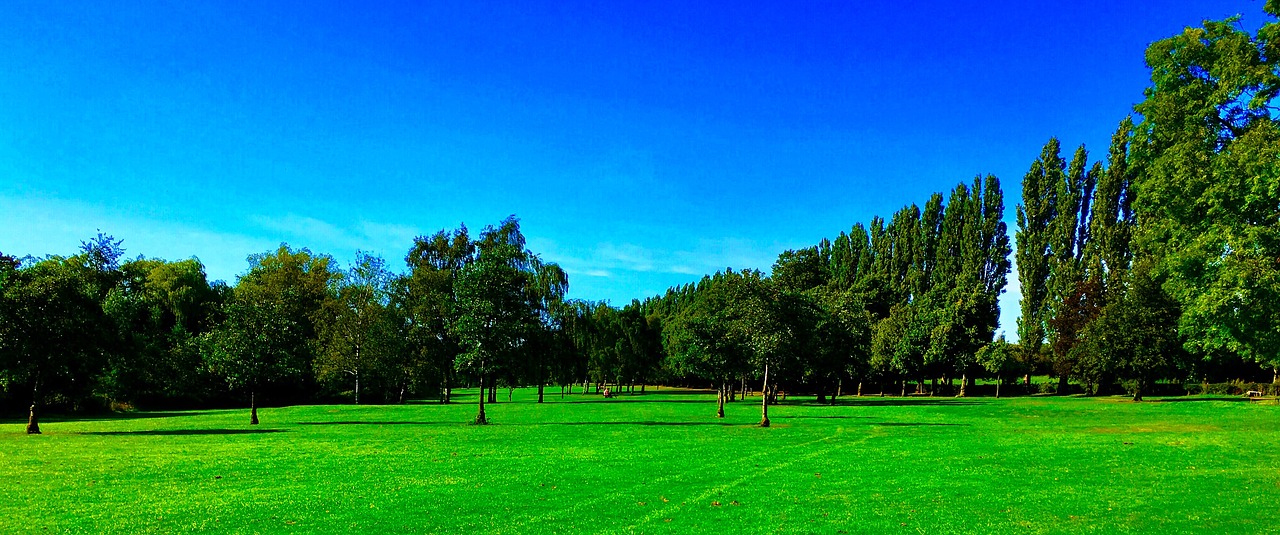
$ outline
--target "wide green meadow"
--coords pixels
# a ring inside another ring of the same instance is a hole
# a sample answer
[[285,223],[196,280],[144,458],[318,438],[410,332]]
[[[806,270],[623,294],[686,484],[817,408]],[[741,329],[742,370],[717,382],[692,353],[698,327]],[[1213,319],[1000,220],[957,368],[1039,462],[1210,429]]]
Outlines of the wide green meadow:
[[1011,398],[844,398],[834,407],[794,398],[770,408],[772,428],[759,428],[759,398],[727,405],[725,420],[715,418],[714,394],[651,388],[645,395],[559,397],[558,390],[539,406],[530,390],[517,390],[513,401],[486,406],[493,425],[472,427],[474,391],[450,405],[308,406],[262,409],[260,426],[248,426],[248,410],[134,413],[105,418],[45,419],[39,436],[24,435],[22,421],[4,421],[0,431],[0,529],[4,533],[314,533],[708,533],[743,528],[749,533],[1264,533],[1280,529],[1280,405],[1194,397],[1132,403],[1119,398],[1037,397]]

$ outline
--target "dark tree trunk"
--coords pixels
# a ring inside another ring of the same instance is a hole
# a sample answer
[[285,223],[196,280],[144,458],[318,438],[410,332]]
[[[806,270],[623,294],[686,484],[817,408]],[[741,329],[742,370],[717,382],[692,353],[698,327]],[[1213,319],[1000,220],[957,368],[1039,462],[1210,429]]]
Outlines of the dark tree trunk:
[[496,384],[488,386],[488,402],[492,404],[497,404],[496,388]]
[[736,401],[736,385],[730,382],[726,381],[724,384],[728,394],[728,401],[732,402]]
[[1132,401],[1137,402],[1143,401],[1143,396],[1144,382],[1140,380],[1135,382],[1135,384]]
[[33,402],[30,407],[29,412],[29,417],[26,429],[27,434],[42,434],[38,424],[37,405]]
[[513,393],[514,389],[514,387],[508,387],[508,401],[511,402],[512,400]]
[[997,377],[997,380],[995,392],[995,396],[998,400],[1000,396],[1000,387],[1003,382],[1003,380],[1001,377]]
[[906,397],[907,393],[906,391],[907,387],[907,380],[903,379],[901,383],[901,397]]
[[32,402],[29,411],[29,417],[26,429],[27,434],[42,434],[38,422],[37,408],[39,397],[39,380],[37,375],[37,379],[33,381],[32,388]]
[[1069,383],[1069,377],[1065,374],[1060,375],[1057,390],[1057,395],[1065,395],[1068,393]]
[[257,413],[256,398],[256,391],[251,391],[251,418],[250,425],[259,425],[259,421]]
[[484,407],[485,401],[485,395],[486,393],[483,379],[485,374],[480,374],[480,390],[478,412],[474,420],[474,425],[486,425],[489,423],[486,416]]
[[561,393],[561,399],[563,400],[565,397],[565,385],[562,384],[560,387]]
[[645,395],[646,383],[642,383],[640,392],[643,396],[644,393]]
[[538,387],[538,396],[537,403],[543,403],[544,399],[544,386],[540,381]]
[[[769,403],[768,396],[763,396],[762,405],[762,419],[759,424],[760,427],[770,427],[770,421],[768,417],[768,405]],[[769,387],[768,378],[768,366],[766,363],[764,370],[764,376],[762,388],[762,392],[767,392]]]
[[443,397],[442,402],[445,404],[449,404],[451,400],[451,390],[450,375],[447,371],[444,375],[443,393]]

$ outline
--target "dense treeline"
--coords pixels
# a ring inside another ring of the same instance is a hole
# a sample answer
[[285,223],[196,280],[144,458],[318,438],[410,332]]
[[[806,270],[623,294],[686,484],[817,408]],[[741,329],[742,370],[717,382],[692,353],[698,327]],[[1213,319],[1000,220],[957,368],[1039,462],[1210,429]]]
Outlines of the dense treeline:
[[[1146,52],[1153,80],[1134,120],[1122,120],[1104,159],[1092,161],[1082,145],[1066,160],[1059,141],[1051,138],[1022,179],[1022,201],[1016,205],[1016,255],[1011,249],[1001,182],[985,175],[879,218],[806,248],[782,252],[769,274],[728,269],[623,307],[565,299],[569,281],[564,270],[529,250],[514,216],[473,236],[465,226],[414,239],[400,270],[378,257],[360,253],[345,270],[330,256],[285,246],[249,257],[250,268],[232,285],[208,280],[198,260],[125,259],[122,241],[99,233],[70,257],[17,258],[0,254],[0,400],[9,410],[28,409],[30,431],[37,432],[40,406],[72,409],[250,404],[254,424],[259,396],[275,403],[322,401],[401,402],[412,396],[450,402],[454,387],[480,387],[476,423],[486,423],[485,404],[499,402],[499,389],[536,385],[540,403],[549,385],[565,395],[643,390],[654,383],[712,387],[721,417],[726,403],[760,392],[763,425],[768,425],[768,405],[785,392],[813,392],[821,402],[845,394],[969,393],[977,376],[1004,382],[1039,374],[1057,377],[1057,392],[1105,393],[1125,388],[1138,399],[1160,380],[1189,383],[1251,377],[1280,365],[1280,25],[1272,21],[1252,36],[1230,21],[1210,22],[1154,44]],[[1022,295],[1017,345],[993,338],[1013,253]],[[1280,0],[1270,0],[1264,10],[1280,16]]]

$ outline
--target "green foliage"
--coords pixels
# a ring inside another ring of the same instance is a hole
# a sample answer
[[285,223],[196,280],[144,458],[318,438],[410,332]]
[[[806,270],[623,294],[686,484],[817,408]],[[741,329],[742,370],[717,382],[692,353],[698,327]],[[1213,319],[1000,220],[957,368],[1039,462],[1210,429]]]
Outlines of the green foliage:
[[[1272,19],[1251,36],[1232,19],[1205,22],[1203,26],[1152,44],[1145,53],[1153,84],[1146,90],[1146,99],[1135,108],[1144,118],[1136,130],[1135,150],[1140,167],[1135,208],[1139,215],[1137,240],[1144,254],[1152,254],[1166,290],[1180,303],[1182,314],[1177,325],[1191,349],[1203,352],[1228,351],[1272,366],[1280,362],[1280,282],[1280,208],[1280,122],[1276,114],[1280,82],[1280,23]],[[1276,2],[1267,2],[1265,10],[1276,16]]]

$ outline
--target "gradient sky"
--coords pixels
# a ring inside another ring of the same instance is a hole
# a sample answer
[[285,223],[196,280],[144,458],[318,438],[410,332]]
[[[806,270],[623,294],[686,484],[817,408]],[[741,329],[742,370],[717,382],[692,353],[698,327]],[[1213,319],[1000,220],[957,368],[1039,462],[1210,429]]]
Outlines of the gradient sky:
[[[466,223],[474,232],[511,214],[519,216],[531,249],[564,266],[571,276],[570,297],[626,303],[726,267],[768,270],[780,251],[807,245],[983,173],[1003,179],[1010,230],[1021,177],[1050,135],[1071,149],[1083,142],[1100,158],[1117,123],[1140,101],[1148,79],[1142,56],[1147,44],[1207,19],[1242,14],[1247,27],[1262,21],[1262,1],[892,2],[490,2],[475,0],[392,3],[256,2],[16,2],[0,4],[0,251],[18,255],[71,254],[99,229],[124,240],[127,257],[200,258],[212,279],[232,281],[249,267],[244,257],[285,243],[332,255],[345,265],[359,249],[380,254],[399,267],[413,237]],[[1011,333],[1017,313],[1016,277],[1012,277],[1001,325]]]

